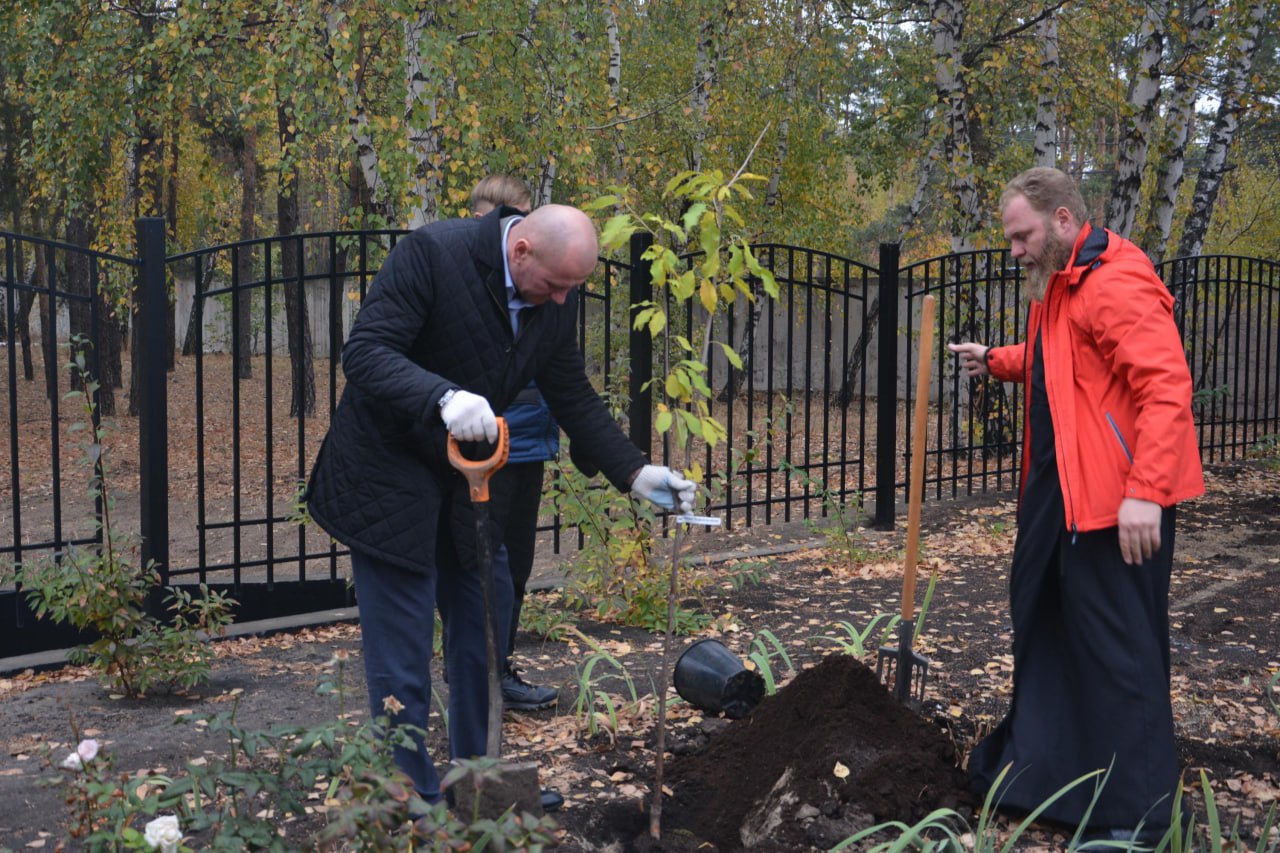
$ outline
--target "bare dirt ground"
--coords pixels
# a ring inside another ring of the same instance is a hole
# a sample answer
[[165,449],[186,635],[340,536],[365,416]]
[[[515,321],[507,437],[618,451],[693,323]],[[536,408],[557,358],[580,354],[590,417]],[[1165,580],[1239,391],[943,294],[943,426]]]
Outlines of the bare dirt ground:
[[[898,607],[903,532],[864,532],[853,556],[838,548],[779,546],[813,536],[774,525],[726,534],[699,603],[716,621],[707,632],[744,658],[767,630],[783,644],[798,675],[774,655],[771,668],[786,685],[742,721],[711,719],[678,699],[672,707],[663,849],[741,850],[744,828],[759,850],[827,849],[845,834],[887,818],[910,820],[941,804],[973,817],[959,772],[972,745],[1007,709],[1011,667],[1006,575],[1014,537],[1014,507],[1007,495],[926,504],[923,564],[938,577],[920,648],[930,661],[925,707],[918,715],[900,707],[853,659],[832,656],[841,620],[859,626]],[[1280,473],[1254,459],[1212,467],[1209,495],[1182,507],[1172,591],[1173,698],[1186,783],[1198,786],[1201,771],[1210,779],[1225,831],[1254,842],[1267,811],[1280,799],[1280,715],[1273,677],[1280,668],[1280,620],[1273,593],[1280,573]],[[227,753],[225,740],[174,719],[235,709],[247,729],[320,722],[337,715],[337,700],[315,696],[318,684],[334,679],[335,652],[345,652],[346,709],[364,709],[357,626],[336,623],[269,637],[246,637],[220,642],[213,680],[189,695],[130,701],[111,697],[82,669],[0,674],[0,849],[58,848],[68,821],[59,790],[37,785],[74,744],[74,732],[100,739],[120,770],[181,773],[187,762]],[[562,850],[657,849],[645,839],[654,754],[652,682],[661,664],[661,636],[579,616],[576,635],[557,642],[522,633],[517,651],[531,680],[562,686],[558,708],[531,714],[507,713],[506,750],[539,762],[543,785],[561,790],[568,803],[556,817],[563,829]],[[634,703],[622,682],[597,667],[595,688],[610,693],[618,714],[585,714],[575,708],[580,674],[594,647],[622,662],[639,695]],[[1047,849],[1066,840],[1060,828],[1036,827],[1018,849]],[[320,817],[280,823],[291,847],[302,848]],[[443,723],[432,718],[433,754],[443,754]],[[1203,823],[1204,798],[1194,792],[1190,800]]]

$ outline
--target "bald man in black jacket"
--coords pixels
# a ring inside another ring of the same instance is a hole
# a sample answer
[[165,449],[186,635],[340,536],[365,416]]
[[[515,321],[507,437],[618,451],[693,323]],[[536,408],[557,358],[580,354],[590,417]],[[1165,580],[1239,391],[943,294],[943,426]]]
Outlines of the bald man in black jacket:
[[[450,751],[456,759],[483,755],[486,747],[487,664],[471,505],[465,481],[447,461],[447,434],[461,441],[495,440],[497,414],[533,379],[574,446],[574,456],[590,461],[619,490],[632,491],[665,509],[691,509],[696,486],[664,466],[651,465],[625,436],[588,380],[576,338],[579,287],[595,269],[599,249],[595,228],[587,216],[573,207],[549,204],[526,216],[505,206],[479,219],[441,221],[418,229],[398,243],[375,278],[342,353],[347,384],[312,473],[307,498],[310,514],[326,531],[351,548],[371,712],[426,729],[431,705],[430,672],[435,607],[446,616]],[[417,751],[398,750],[395,757],[425,800],[440,799],[439,775],[422,745]],[[512,585],[504,559],[495,560],[499,637],[507,636]],[[502,543],[493,530],[494,552]]]

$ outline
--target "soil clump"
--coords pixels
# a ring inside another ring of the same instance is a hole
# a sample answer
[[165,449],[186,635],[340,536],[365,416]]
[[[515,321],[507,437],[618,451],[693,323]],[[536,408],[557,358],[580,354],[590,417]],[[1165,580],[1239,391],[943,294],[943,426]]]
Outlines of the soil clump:
[[[869,825],[893,819],[913,823],[938,808],[965,810],[972,801],[951,740],[940,728],[896,701],[869,668],[848,655],[830,655],[762,702],[749,716],[732,722],[710,737],[703,748],[673,760],[670,771],[671,796],[663,806],[662,843],[651,845],[646,837],[632,841],[632,849],[682,849],[682,839],[704,851],[708,841],[719,851],[795,851],[828,848]],[[634,809],[618,814],[624,831],[635,830]]]

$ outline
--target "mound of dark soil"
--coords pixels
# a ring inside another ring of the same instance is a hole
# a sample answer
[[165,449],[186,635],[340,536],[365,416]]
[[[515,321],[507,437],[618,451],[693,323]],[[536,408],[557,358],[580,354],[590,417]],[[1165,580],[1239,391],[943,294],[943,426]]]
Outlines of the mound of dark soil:
[[971,802],[964,773],[957,768],[953,744],[942,730],[894,700],[872,671],[850,656],[834,655],[802,673],[774,696],[766,697],[750,716],[728,725],[699,752],[673,760],[670,773],[672,796],[664,806],[663,834],[698,838],[722,851],[746,849],[792,851],[813,847],[827,848],[867,826],[890,819],[914,822],[938,807],[963,809]]

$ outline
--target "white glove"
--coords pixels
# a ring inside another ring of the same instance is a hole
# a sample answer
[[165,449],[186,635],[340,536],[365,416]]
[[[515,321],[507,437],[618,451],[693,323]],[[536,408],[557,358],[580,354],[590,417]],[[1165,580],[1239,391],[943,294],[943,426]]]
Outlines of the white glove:
[[695,483],[684,478],[667,467],[648,464],[642,467],[632,483],[632,490],[661,508],[669,511],[674,509],[678,500],[681,514],[691,512],[697,488]]
[[488,401],[482,396],[464,390],[458,389],[441,409],[441,419],[451,435],[459,441],[479,441],[483,439],[491,443],[497,441],[498,433],[496,418]]

